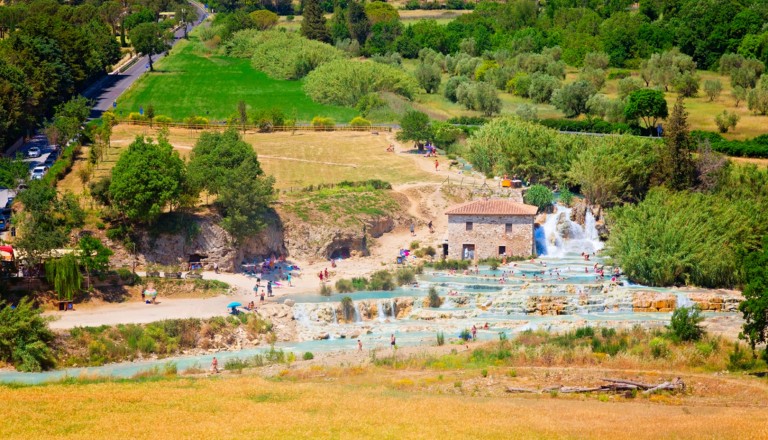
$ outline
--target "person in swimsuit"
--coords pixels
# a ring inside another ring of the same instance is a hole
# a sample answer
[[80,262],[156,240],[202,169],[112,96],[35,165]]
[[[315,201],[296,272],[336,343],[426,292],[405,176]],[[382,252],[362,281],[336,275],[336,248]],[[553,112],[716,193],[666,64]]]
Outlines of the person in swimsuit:
[[396,339],[394,335],[395,334],[391,334],[391,339],[390,343],[393,348],[395,348],[396,344]]

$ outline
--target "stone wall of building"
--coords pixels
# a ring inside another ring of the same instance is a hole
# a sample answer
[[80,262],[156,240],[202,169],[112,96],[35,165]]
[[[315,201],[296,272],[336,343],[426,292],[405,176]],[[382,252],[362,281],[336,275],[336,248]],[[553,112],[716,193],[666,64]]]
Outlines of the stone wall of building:
[[[499,246],[506,246],[506,256],[528,256],[534,254],[533,229],[534,216],[484,216],[462,215],[450,215],[448,225],[448,259],[462,259],[464,256],[462,252],[464,244],[475,244],[475,259],[483,259],[493,257],[499,257]],[[473,226],[471,231],[466,230],[466,222],[472,222]],[[510,233],[506,232],[506,224],[512,224]]]

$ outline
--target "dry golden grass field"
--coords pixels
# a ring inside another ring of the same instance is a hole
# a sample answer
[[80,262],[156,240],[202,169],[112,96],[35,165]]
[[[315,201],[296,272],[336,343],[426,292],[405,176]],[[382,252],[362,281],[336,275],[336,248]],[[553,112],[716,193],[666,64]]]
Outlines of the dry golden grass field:
[[[333,183],[345,180],[356,181],[371,179],[379,179],[395,184],[417,182],[440,181],[440,175],[428,172],[416,165],[414,161],[426,159],[399,152],[395,154],[386,152],[387,147],[392,141],[394,134],[382,132],[377,135],[366,132],[320,132],[298,131],[294,133],[287,132],[267,133],[246,133],[244,139],[252,144],[266,173],[275,176],[277,189],[301,188],[310,185]],[[110,149],[105,158],[94,170],[93,178],[98,178],[109,174],[120,153],[139,135],[154,137],[158,136],[158,131],[149,127],[126,125],[119,125],[114,128]],[[187,158],[201,131],[177,128],[171,128],[169,134],[170,141],[183,158]],[[76,193],[82,192],[82,184],[78,171],[83,167],[88,154],[84,151],[75,165],[74,169],[58,186],[61,191],[69,189]]]
[[[58,438],[63,439],[231,439],[261,438],[280,439],[352,439],[371,438],[394,439],[548,439],[573,438],[624,439],[768,439],[768,417],[765,405],[766,385],[764,380],[715,376],[685,377],[695,388],[692,395],[682,397],[663,395],[630,399],[619,395],[605,398],[593,395],[514,395],[503,392],[505,385],[535,381],[567,381],[572,376],[567,369],[519,369],[514,380],[500,368],[491,370],[487,378],[474,371],[395,370],[378,367],[317,367],[281,371],[274,379],[265,379],[250,372],[212,377],[176,377],[137,381],[47,385],[22,388],[0,388],[0,412],[3,416],[0,439]],[[617,373],[594,371],[596,377]]]

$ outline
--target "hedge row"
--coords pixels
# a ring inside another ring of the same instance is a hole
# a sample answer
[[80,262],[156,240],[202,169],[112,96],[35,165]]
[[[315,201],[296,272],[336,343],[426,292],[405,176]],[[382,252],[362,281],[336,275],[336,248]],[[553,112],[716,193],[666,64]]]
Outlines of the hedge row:
[[556,119],[542,119],[535,122],[547,127],[561,131],[607,134],[618,133],[645,136],[655,135],[655,130],[651,130],[635,125],[631,125],[624,123],[611,123],[600,119],[582,120]]
[[703,131],[694,131],[690,134],[696,139],[700,141],[708,140],[713,150],[730,156],[764,158],[768,158],[768,135],[764,134],[748,140],[742,141],[732,140],[730,141],[723,138],[719,133]]

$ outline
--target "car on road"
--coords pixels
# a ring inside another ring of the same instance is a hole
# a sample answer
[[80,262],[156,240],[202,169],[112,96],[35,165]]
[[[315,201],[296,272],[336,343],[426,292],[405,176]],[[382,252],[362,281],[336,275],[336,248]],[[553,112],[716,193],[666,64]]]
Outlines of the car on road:
[[51,154],[51,155],[48,156],[43,165],[49,168],[55,163],[56,159],[56,157]]
[[48,170],[48,166],[36,166],[32,171],[30,177],[33,180],[38,180],[42,179],[45,174]]
[[31,158],[37,158],[41,156],[42,152],[40,148],[38,147],[31,147],[27,152],[27,156]]

